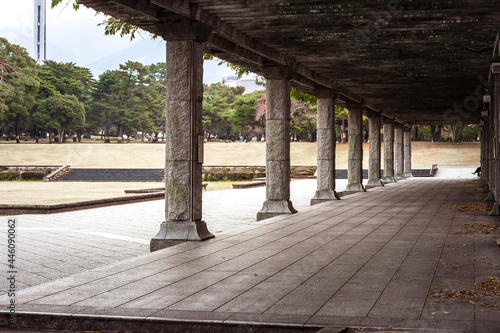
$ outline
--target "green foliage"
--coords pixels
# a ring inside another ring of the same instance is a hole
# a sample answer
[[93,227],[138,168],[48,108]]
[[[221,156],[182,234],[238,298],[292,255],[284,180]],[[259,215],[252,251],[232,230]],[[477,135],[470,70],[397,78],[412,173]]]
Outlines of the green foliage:
[[479,125],[477,124],[473,125],[465,125],[462,131],[462,137],[463,141],[469,142],[472,141],[477,140],[479,131]]
[[1,78],[4,84],[0,85],[0,123],[15,127],[16,135],[19,135],[22,125],[27,126],[29,121],[29,111],[34,106],[37,93],[40,85],[38,80],[35,61],[29,55],[26,49],[14,44],[10,44],[5,38],[0,37],[0,57],[6,61],[12,69],[16,67],[15,71],[8,71],[3,73]]
[[83,103],[78,101],[78,99],[73,95],[66,95],[56,94],[56,95],[48,97],[37,104],[36,110],[33,115],[34,120],[50,131],[57,131],[59,134],[59,143],[61,143],[65,132],[85,122],[85,108]]
[[230,120],[233,112],[232,106],[238,96],[242,95],[244,91],[244,87],[229,87],[219,83],[204,86],[203,113],[203,128],[209,138],[211,134],[223,138],[227,138],[232,134],[233,126]]
[[420,125],[418,128],[418,134],[419,140],[424,141],[431,141],[432,139],[431,127],[428,125]]
[[46,98],[55,95],[55,92],[65,95],[73,95],[81,101],[83,101],[88,98],[88,94],[93,82],[93,77],[91,71],[87,68],[77,66],[73,63],[61,63],[49,60],[42,65],[38,67],[38,73],[41,83],[40,92],[39,90],[38,98]]
[[158,64],[147,67],[137,62],[128,61],[117,70],[103,72],[92,93],[92,99],[91,116],[92,120],[106,127],[107,133],[111,124],[115,124],[118,128],[119,143],[123,134],[131,135],[138,131],[147,132],[156,132],[163,121],[163,114],[165,99],[164,90],[165,92],[164,80],[165,64]]
[[302,92],[292,87],[290,92],[291,98],[299,102],[307,103],[313,105],[317,104],[317,99],[316,97]]

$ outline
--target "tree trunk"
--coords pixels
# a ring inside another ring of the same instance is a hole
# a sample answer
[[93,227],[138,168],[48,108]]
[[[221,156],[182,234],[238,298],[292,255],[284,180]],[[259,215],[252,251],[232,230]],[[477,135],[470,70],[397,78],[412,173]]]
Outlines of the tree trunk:
[[110,143],[109,132],[109,117],[107,114],[105,117],[105,136],[104,143]]
[[61,144],[63,142],[64,130],[60,129],[59,132],[59,138],[58,143]]
[[341,135],[341,141],[342,143],[346,143],[346,133],[345,122],[345,118],[346,117],[342,118]]
[[121,124],[119,125],[118,134],[117,143],[122,143],[123,137],[124,126]]
[[80,142],[81,142],[81,133],[78,132],[77,135],[77,141]]
[[418,141],[418,126],[413,126],[413,141]]
[[15,121],[15,129],[16,143],[20,143],[19,127],[18,125],[19,119],[18,121],[18,116],[16,116]]

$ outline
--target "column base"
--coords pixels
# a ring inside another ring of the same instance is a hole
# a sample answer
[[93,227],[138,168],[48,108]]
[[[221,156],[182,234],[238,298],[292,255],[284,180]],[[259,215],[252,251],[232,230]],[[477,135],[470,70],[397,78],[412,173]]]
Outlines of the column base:
[[313,198],[311,199],[310,204],[312,206],[323,202],[336,200],[340,200],[340,198],[336,191],[334,190],[324,189],[320,189],[322,190],[316,190],[316,192]]
[[487,198],[483,201],[488,202],[492,202],[496,201],[495,198],[495,197],[492,191],[488,191],[488,193]]
[[385,176],[382,180],[382,181],[384,185],[390,183],[395,183],[397,182],[393,176]]
[[404,175],[400,174],[396,174],[394,177],[395,180],[397,181],[401,180],[405,180],[406,178],[405,179]]
[[410,172],[406,172],[406,174],[405,172],[403,176],[406,178],[410,178],[413,177],[412,173]]
[[151,252],[175,245],[187,241],[200,241],[216,237],[209,232],[205,222],[201,221],[183,221],[179,222],[173,221],[165,221],[160,225],[160,229],[157,235],[152,238],[150,242],[150,250]]
[[365,187],[365,189],[376,187],[379,187],[384,186],[384,185],[380,179],[369,179]]
[[366,190],[362,184],[356,183],[350,183],[352,184],[348,184],[344,192],[344,194],[347,194],[357,192],[366,192]]
[[489,216],[499,216],[500,214],[500,206],[497,201],[494,205],[493,208],[489,214]]
[[284,214],[290,214],[297,213],[297,210],[295,210],[290,200],[266,200],[263,204],[262,208],[257,214],[257,221],[267,219],[276,216]]

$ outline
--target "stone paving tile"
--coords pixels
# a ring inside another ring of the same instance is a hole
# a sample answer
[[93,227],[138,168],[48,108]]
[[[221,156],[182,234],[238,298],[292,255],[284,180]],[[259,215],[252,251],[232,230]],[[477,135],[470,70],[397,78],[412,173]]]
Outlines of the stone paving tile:
[[[208,242],[184,244],[77,275],[91,278],[92,282],[66,280],[57,293],[58,281],[50,285],[56,298],[49,302],[47,296],[31,303],[64,304],[77,300],[86,312],[92,305],[131,313],[135,310],[160,316],[176,313],[192,318],[221,319],[266,322],[270,320],[316,324],[340,324],[356,321],[356,325],[414,327],[436,327],[450,329],[473,329],[478,317],[490,324],[498,320],[491,308],[482,309],[471,303],[434,299],[428,292],[454,281],[479,282],[490,273],[497,274],[498,252],[484,244],[490,240],[482,236],[467,238],[466,246],[460,246],[460,236],[448,233],[457,224],[467,221],[445,207],[428,203],[435,199],[444,202],[463,200],[459,182],[435,179],[421,181],[411,180],[386,188],[346,197],[341,209],[337,202],[318,205],[321,215],[313,209],[288,217],[280,217],[234,233],[229,233]],[[370,213],[374,203],[393,203],[385,213]],[[124,282],[97,285],[98,281],[127,276],[132,279]],[[34,287],[23,294],[40,297]],[[476,262],[482,273],[479,277],[470,262]],[[48,290],[40,289],[43,296]],[[68,287],[75,291],[71,296]],[[105,274],[99,277],[93,276],[98,273]],[[471,214],[472,219],[481,218]],[[222,268],[227,263],[228,271]]]

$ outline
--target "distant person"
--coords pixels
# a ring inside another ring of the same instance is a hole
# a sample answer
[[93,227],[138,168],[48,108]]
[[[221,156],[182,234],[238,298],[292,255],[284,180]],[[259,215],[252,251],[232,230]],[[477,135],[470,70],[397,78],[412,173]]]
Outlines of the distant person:
[[481,173],[481,166],[477,168],[476,169],[472,174],[477,174],[478,177],[480,177]]

